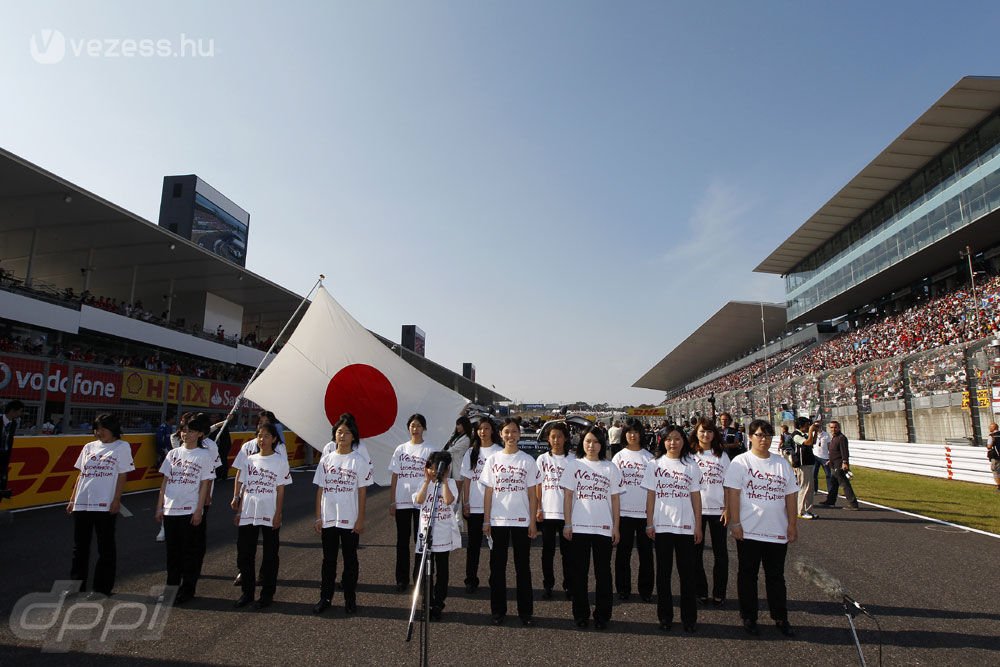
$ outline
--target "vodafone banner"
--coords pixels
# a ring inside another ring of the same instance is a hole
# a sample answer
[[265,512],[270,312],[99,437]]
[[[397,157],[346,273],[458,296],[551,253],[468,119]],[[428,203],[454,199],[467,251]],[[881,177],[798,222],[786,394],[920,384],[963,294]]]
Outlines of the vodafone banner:
[[74,402],[119,404],[121,397],[121,376],[119,372],[98,370],[74,365],[71,378],[68,364],[60,362],[49,362],[47,373],[45,361],[18,358],[0,355],[0,397],[5,399],[16,398],[33,401],[41,400],[44,387],[49,401],[65,401],[68,392]]

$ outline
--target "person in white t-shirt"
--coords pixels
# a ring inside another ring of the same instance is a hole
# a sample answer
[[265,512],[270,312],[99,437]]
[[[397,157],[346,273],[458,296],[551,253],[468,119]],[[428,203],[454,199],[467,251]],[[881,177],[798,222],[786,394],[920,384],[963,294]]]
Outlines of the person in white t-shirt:
[[505,449],[492,455],[486,460],[480,481],[484,486],[484,533],[492,542],[490,561],[491,612],[494,625],[502,625],[507,612],[507,570],[508,550],[513,547],[516,578],[516,593],[518,614],[523,626],[534,626],[531,573],[530,568],[530,541],[536,537],[537,493],[535,488],[542,480],[534,458],[519,449],[520,425],[515,419],[507,417],[500,430]]
[[626,446],[615,454],[612,461],[622,473],[624,491],[620,503],[620,530],[621,538],[617,546],[615,561],[615,586],[620,599],[627,600],[631,595],[632,577],[631,563],[633,544],[638,552],[639,562],[637,589],[642,600],[649,603],[652,599],[655,577],[655,572],[652,541],[646,534],[646,506],[647,492],[641,486],[648,462],[653,459],[653,455],[643,447],[645,435],[640,422],[627,423],[623,435]]
[[[564,495],[565,538],[571,541],[571,558],[574,566],[572,600],[572,611],[577,627],[586,627],[592,614],[596,629],[604,629],[611,618],[613,601],[611,554],[613,546],[619,542],[620,498],[624,491],[622,475],[618,467],[606,458],[608,446],[603,428],[595,426],[585,431],[574,460],[568,463],[561,477],[560,486],[567,491]],[[592,555],[596,588],[595,607],[591,610],[588,591],[590,564]]]
[[672,626],[673,614],[671,583],[673,561],[675,554],[680,587],[680,609],[684,632],[696,632],[697,608],[694,557],[696,544],[702,542],[701,511],[701,472],[694,458],[687,438],[680,426],[670,425],[664,438],[657,446],[654,460],[649,462],[642,485],[647,491],[647,535],[655,540],[657,593],[657,613],[661,631],[669,631]]
[[768,451],[775,431],[769,422],[755,419],[748,428],[751,444],[749,451],[734,458],[726,474],[724,482],[730,531],[737,542],[738,560],[738,595],[744,630],[751,635],[758,636],[758,573],[763,563],[768,604],[771,616],[782,635],[793,636],[788,619],[784,567],[788,544],[797,540],[797,509],[798,487],[795,472],[785,459]]
[[830,454],[829,446],[832,438],[831,434],[823,428],[821,422],[817,419],[818,429],[814,451],[814,456],[816,460],[813,471],[813,486],[814,492],[818,487],[818,476],[820,468],[824,470],[826,485],[826,490],[831,488],[832,471],[829,464]]
[[462,513],[467,523],[466,577],[465,577],[466,593],[473,594],[477,592],[480,582],[478,574],[483,536],[484,514],[484,488],[480,482],[485,462],[490,456],[502,450],[498,431],[489,417],[483,417],[477,425],[471,446],[464,456],[460,468],[460,476],[462,480]]
[[542,476],[542,483],[538,485],[538,509],[537,520],[542,537],[543,598],[551,599],[555,583],[554,558],[557,539],[562,567],[562,587],[568,600],[571,598],[572,584],[572,571],[570,551],[570,542],[564,538],[564,494],[560,481],[568,462],[575,458],[574,453],[567,453],[566,448],[570,438],[569,429],[565,422],[554,422],[549,428],[548,439],[550,450],[537,458],[536,463]]
[[275,445],[281,441],[277,429],[273,423],[261,423],[256,437],[261,451],[248,457],[239,472],[236,504],[239,509],[238,521],[237,561],[241,580],[242,596],[235,602],[235,607],[243,607],[253,601],[255,586],[255,565],[258,537],[262,537],[263,551],[261,566],[261,592],[257,604],[258,609],[272,605],[276,586],[279,563],[279,531],[281,526],[284,500],[284,487],[292,483],[287,460],[275,453]]
[[[426,418],[420,414],[413,414],[406,421],[411,440],[396,447],[390,461],[389,470],[392,474],[390,487],[393,500],[389,507],[389,514],[394,517],[396,526],[396,556],[395,575],[397,592],[404,592],[409,585],[411,573],[410,564],[410,546],[411,538],[415,541],[418,531],[419,508],[413,501],[413,496],[422,482],[427,459],[434,450],[423,438],[426,427]],[[417,579],[419,563],[414,561],[412,571],[413,582]]]
[[[731,460],[725,451],[720,430],[709,419],[700,418],[689,439],[702,475],[701,493],[702,507],[702,533],[711,537],[714,561],[711,597],[713,605],[720,608],[724,605],[728,583],[729,564],[726,526],[725,497],[723,482]],[[695,571],[697,582],[697,596],[704,605],[708,603],[710,594],[704,563],[705,539],[695,547]]]
[[120,500],[128,472],[135,470],[130,445],[121,439],[121,428],[117,417],[112,414],[99,414],[92,423],[93,433],[97,439],[83,446],[74,465],[80,472],[65,510],[74,518],[74,545],[70,577],[81,582],[80,591],[87,590],[91,537],[96,533],[98,556],[94,571],[93,591],[110,596],[114,587],[116,572],[116,553],[115,526],[120,507]]
[[[442,451],[447,451],[451,455],[454,468],[452,477],[458,486],[462,487],[461,467],[465,454],[470,449],[473,432],[471,422],[467,416],[463,415],[457,418],[455,428],[450,438],[443,446]],[[463,521],[461,493],[455,496],[455,508],[456,522],[461,532]]]
[[204,444],[205,434],[210,426],[205,415],[201,414],[187,422],[182,434],[184,445],[167,453],[159,470],[163,477],[157,503],[156,520],[163,524],[166,538],[167,585],[180,587],[173,604],[183,604],[193,598],[200,573],[206,545],[206,528],[203,520],[204,509],[215,474],[216,459]]
[[[461,538],[454,509],[458,490],[456,483],[449,476],[452,460],[449,452],[439,451],[431,454],[426,463],[424,480],[413,496],[414,503],[420,507],[420,535],[417,542],[416,553],[422,556],[429,543],[430,549],[431,577],[430,620],[441,620],[447,596],[449,576],[449,558],[450,552],[461,547]],[[441,484],[436,507],[432,484]],[[432,514],[434,518],[433,530],[428,534]]]
[[335,587],[338,551],[343,552],[344,564],[342,579],[346,614],[353,614],[357,612],[356,591],[359,573],[358,550],[360,536],[364,528],[367,487],[373,484],[372,466],[369,459],[361,454],[359,432],[353,416],[344,412],[334,426],[335,451],[325,451],[317,466],[313,481],[317,487],[315,531],[322,536],[323,555],[320,600],[312,609],[317,615],[330,607]]

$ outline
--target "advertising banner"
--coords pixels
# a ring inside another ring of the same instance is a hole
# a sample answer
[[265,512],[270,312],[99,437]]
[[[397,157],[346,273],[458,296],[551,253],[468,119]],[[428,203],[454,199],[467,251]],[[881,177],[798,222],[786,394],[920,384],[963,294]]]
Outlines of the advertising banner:
[[41,400],[44,387],[48,401],[63,402],[68,392],[74,402],[119,404],[121,396],[121,376],[118,372],[93,369],[74,365],[71,378],[68,364],[61,362],[50,362],[46,373],[44,361],[0,355],[0,396],[4,399],[16,398],[32,401]]
[[[180,404],[196,407],[210,407],[212,381],[206,380],[183,378],[183,383],[180,377],[131,368],[126,368],[121,375],[121,395],[122,399],[159,403],[163,403],[166,395],[166,401],[171,404]],[[183,395],[179,396],[179,391],[183,391]]]
[[666,407],[655,407],[653,408],[630,408],[626,411],[629,416],[666,416]]
[[[11,454],[8,486],[13,496],[2,504],[4,509],[15,509],[68,502],[78,474],[74,465],[83,445],[94,440],[93,436],[83,435],[66,436],[34,436],[16,437]],[[151,434],[125,434],[122,438],[130,444],[136,469],[128,474],[124,491],[129,492],[159,488],[162,478],[156,466],[155,437]],[[290,431],[285,431],[290,466],[294,467],[304,465],[306,444]],[[241,445],[255,435],[250,432],[236,432],[231,434],[232,445],[228,459],[230,466]],[[234,474],[230,468],[230,477]]]

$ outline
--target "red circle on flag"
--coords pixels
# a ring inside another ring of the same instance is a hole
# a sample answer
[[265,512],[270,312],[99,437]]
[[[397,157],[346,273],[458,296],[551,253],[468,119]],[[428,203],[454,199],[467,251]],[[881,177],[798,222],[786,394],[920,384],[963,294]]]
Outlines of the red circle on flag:
[[325,394],[325,411],[331,425],[337,421],[342,413],[348,412],[354,415],[361,438],[377,436],[389,430],[395,422],[398,410],[398,401],[392,384],[384,374],[374,367],[364,364],[352,364],[338,371],[330,381]]

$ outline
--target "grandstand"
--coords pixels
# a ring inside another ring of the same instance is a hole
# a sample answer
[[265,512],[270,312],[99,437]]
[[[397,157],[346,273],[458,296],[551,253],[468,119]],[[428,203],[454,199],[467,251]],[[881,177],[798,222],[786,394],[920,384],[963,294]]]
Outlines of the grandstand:
[[[0,150],[0,403],[19,397],[27,406],[18,434],[27,435],[55,430],[64,433],[80,432],[98,410],[118,413],[127,433],[151,432],[167,413],[194,410],[225,413],[303,297],[6,151]],[[484,406],[507,399],[494,391],[398,346],[400,356],[432,378]],[[248,404],[236,426],[246,426],[253,406]],[[397,345],[379,336],[388,347]]]
[[752,345],[744,334],[723,353],[727,357],[742,345],[740,359],[720,367],[718,354],[699,354],[698,339],[730,329],[722,309],[633,385],[665,391],[668,414],[681,417],[727,410],[740,418],[765,417],[779,423],[801,415],[838,419],[849,438],[926,443],[981,441],[999,403],[1000,365],[1000,203],[1000,77],[964,77],[756,267],[756,271],[784,276],[786,292],[785,323],[764,328],[767,347],[757,351],[765,306],[759,306],[756,341]]

